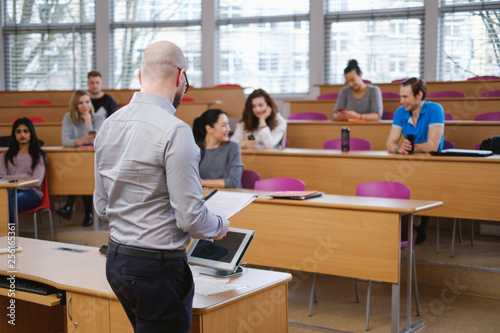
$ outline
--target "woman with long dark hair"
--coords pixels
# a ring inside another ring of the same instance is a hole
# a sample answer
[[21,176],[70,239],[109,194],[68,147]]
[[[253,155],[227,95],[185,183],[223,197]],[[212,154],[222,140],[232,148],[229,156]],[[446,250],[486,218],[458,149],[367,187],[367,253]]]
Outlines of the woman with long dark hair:
[[[23,187],[17,189],[18,212],[32,209],[38,207],[43,196],[41,188],[45,175],[46,165],[46,154],[41,148],[32,121],[27,118],[18,118],[13,125],[8,150],[0,155],[0,177],[7,179],[18,179],[35,178],[39,180],[37,183]],[[14,211],[14,190],[8,190],[9,210],[9,219],[10,223],[14,223],[17,212]]]
[[193,127],[193,134],[196,142],[200,149],[201,157],[199,165],[199,170],[202,186],[217,188],[241,188],[241,177],[243,166],[241,159],[241,153],[239,145],[229,140],[229,136],[230,128],[228,118],[226,113],[219,109],[210,109],[194,120]]
[[250,94],[246,101],[241,121],[237,125],[231,140],[236,142],[240,145],[241,149],[270,148],[278,148],[284,145],[287,123],[285,119],[278,113],[278,109],[276,104],[270,95],[262,89],[257,89]]

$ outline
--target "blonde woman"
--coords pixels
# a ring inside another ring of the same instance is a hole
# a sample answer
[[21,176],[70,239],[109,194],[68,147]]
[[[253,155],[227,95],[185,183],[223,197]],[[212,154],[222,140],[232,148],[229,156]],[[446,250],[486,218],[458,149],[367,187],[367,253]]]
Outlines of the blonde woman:
[[[64,147],[69,147],[92,146],[96,134],[101,127],[104,121],[104,117],[99,114],[94,114],[94,110],[89,93],[84,90],[76,90],[71,96],[69,104],[69,113],[65,114],[62,125],[62,142]],[[92,195],[84,195],[82,198],[84,205],[85,215],[81,226],[91,226],[93,222],[93,216]],[[63,218],[70,220],[72,215],[72,210],[77,196],[68,196],[66,205],[55,212]]]

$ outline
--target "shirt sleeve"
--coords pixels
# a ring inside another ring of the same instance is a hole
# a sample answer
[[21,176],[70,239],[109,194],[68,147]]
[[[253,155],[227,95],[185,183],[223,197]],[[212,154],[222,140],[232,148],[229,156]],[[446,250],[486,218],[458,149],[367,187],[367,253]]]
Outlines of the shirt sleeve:
[[245,133],[243,121],[242,123],[241,121],[237,123],[236,128],[230,140],[237,143],[244,141],[245,141]]
[[74,126],[74,125],[71,120],[70,114],[68,113],[63,117],[61,136],[62,134],[62,141],[63,147],[75,147],[75,138],[72,137],[72,130]]
[[338,110],[344,108],[346,108],[347,102],[347,91],[346,87],[345,87],[341,89],[337,98],[337,102],[334,109],[332,113],[332,115],[334,115],[338,114]]
[[196,145],[190,127],[185,124],[175,127],[166,145],[163,162],[166,175],[166,184],[170,197],[170,202],[175,215],[176,222],[178,227],[187,232],[193,237],[200,239],[213,238],[222,234],[227,228],[229,222],[226,219],[218,217],[209,211],[204,205],[202,187],[198,169],[199,161],[199,150]]
[[94,130],[97,132],[99,131],[103,124],[105,119],[104,118],[103,116],[99,114],[95,114],[92,118],[92,128],[90,128],[90,130]]
[[263,148],[269,149],[278,147],[279,143],[284,139],[286,131],[287,124],[283,117],[279,114],[277,114],[277,119],[278,123],[276,127],[271,131],[269,127],[267,126],[259,130],[257,134],[259,142]]
[[[97,158],[95,158],[94,165],[94,170],[95,186],[93,198],[94,207],[97,215],[101,220],[107,221],[106,214],[106,209],[108,205],[108,196],[105,190],[104,183],[97,164]],[[99,135],[95,137],[97,138],[94,141],[94,147],[97,148]]]
[[393,120],[392,127],[397,127],[402,129],[404,124],[404,120],[403,116],[405,111],[404,107],[401,107],[396,110]]
[[379,115],[379,119],[383,118],[382,117],[383,111],[383,101],[381,91],[378,86],[372,86],[371,93],[371,113],[376,113]]
[[7,176],[7,170],[5,162],[5,153],[1,153],[3,154],[0,154],[0,177],[3,177]]
[[241,152],[240,148],[238,144],[231,144],[230,148],[228,152],[228,169],[227,171],[228,177],[224,179],[225,187],[228,188],[241,188],[241,177],[243,169],[243,165],[241,159]]
[[429,122],[429,126],[438,125],[443,125],[444,127],[444,110],[442,106],[440,104],[436,103],[431,103],[433,104],[428,104],[429,108],[427,112],[430,112]]
[[43,182],[45,175],[46,168],[43,156],[41,155],[39,158],[38,162],[33,171],[32,176],[33,178],[38,179],[39,179],[39,182],[35,184],[30,185],[30,187],[36,188],[41,186]]

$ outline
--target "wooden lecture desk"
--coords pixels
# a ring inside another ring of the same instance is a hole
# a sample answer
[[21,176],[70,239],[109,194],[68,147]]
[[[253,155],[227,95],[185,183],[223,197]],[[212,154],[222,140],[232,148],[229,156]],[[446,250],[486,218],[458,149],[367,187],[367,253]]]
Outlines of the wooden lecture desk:
[[[451,90],[464,92],[469,97],[480,97],[483,92],[496,90],[500,90],[500,80],[468,80],[464,81],[426,81],[427,89],[427,93],[442,91],[449,91]],[[338,93],[345,84],[318,84],[317,86],[320,90],[320,94],[333,93]],[[381,89],[382,92],[400,92],[401,82],[395,83],[371,83]]]
[[[287,136],[290,148],[305,148],[322,149],[324,141],[332,139],[339,138],[343,127],[348,127],[350,130],[350,136],[364,139],[370,141],[372,150],[386,150],[386,143],[393,121],[363,122],[329,121],[313,121],[289,120],[287,127]],[[485,139],[496,135],[500,135],[500,122],[496,121],[445,121],[444,140],[450,141],[454,143],[456,148],[467,149],[474,149],[476,144],[480,144]]]
[[[498,111],[498,107],[500,102],[500,97],[483,98],[479,97],[467,97],[463,98],[434,98],[428,100],[441,104],[444,109],[444,112],[449,113],[454,115],[454,120],[474,120],[474,116],[482,113]],[[290,103],[290,113],[292,114],[302,112],[317,112],[327,114],[331,119],[331,114],[336,104],[336,100],[313,100],[286,100],[284,101]],[[386,111],[394,112],[401,106],[400,99],[383,99],[383,110]]]
[[[0,274],[7,275],[13,274],[17,277],[45,283],[65,291],[65,305],[60,305],[60,301],[55,294],[44,296],[26,292],[15,291],[15,326],[8,324],[7,308],[10,304],[9,290],[0,288],[0,306],[3,310],[0,325],[0,331],[4,333],[34,333],[54,331],[101,333],[119,333],[132,332],[132,328],[121,305],[112,291],[105,276],[105,257],[98,252],[98,248],[18,237],[15,244],[22,247],[22,251],[15,254],[14,268],[10,268],[6,253],[0,261]],[[229,278],[229,282],[247,287],[207,296],[195,294],[193,305],[193,314],[191,332],[215,333],[224,332],[252,331],[273,333],[277,332],[286,333],[288,329],[288,283],[291,279],[291,274],[247,268],[244,274]],[[7,248],[7,237],[1,237],[0,248]],[[191,266],[195,276],[200,267]],[[80,253],[73,250],[87,251]]]
[[424,215],[457,218],[500,221],[500,214],[498,214],[498,201],[500,197],[500,178],[498,174],[500,167],[500,154],[487,157],[440,157],[427,154],[418,154],[405,156],[392,154],[385,151],[368,151],[343,153],[338,150],[294,149],[290,148],[284,150],[242,151],[242,160],[245,168],[259,173],[262,179],[277,177],[295,177],[305,182],[307,190],[318,190],[332,194],[355,195],[356,184],[384,180],[402,182],[411,188],[411,199],[444,201],[444,206],[425,213]]
[[[430,212],[444,204],[440,201],[427,201],[332,195],[328,195],[303,201],[297,200],[271,199],[262,192],[247,190],[245,191],[261,193],[256,200],[243,210],[231,218],[231,227],[255,230],[256,235],[245,256],[245,260],[251,264],[318,273],[387,282],[392,284],[391,333],[399,332],[401,255],[400,238],[400,214],[410,214],[408,221],[408,240],[413,238],[413,213]],[[411,273],[412,265],[407,265],[407,282],[406,329],[402,332],[410,332],[423,326],[423,322],[411,324]],[[412,242],[409,242],[408,263],[411,263]]]
[[[20,187],[33,184],[38,182],[38,179],[22,179],[15,182],[10,182],[4,179],[5,180],[0,180],[0,236],[6,236],[9,230],[8,226],[9,222],[9,217],[8,194],[8,190],[11,189],[15,191]],[[14,210],[17,211],[17,194],[14,197]],[[16,213],[15,218],[16,232],[18,229],[18,216]]]

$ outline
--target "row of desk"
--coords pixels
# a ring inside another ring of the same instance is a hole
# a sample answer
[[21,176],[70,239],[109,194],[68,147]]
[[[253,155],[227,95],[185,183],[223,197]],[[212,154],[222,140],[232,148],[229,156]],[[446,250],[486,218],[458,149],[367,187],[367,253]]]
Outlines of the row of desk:
[[[346,127],[350,128],[350,136],[366,139],[372,143],[372,150],[385,150],[386,141],[392,124],[391,121],[367,122],[318,121],[307,121],[293,120],[288,121],[287,132],[287,138],[289,141],[289,147],[298,148],[313,148],[318,149],[322,148],[324,141],[340,137],[341,128]],[[445,121],[445,140],[453,142],[457,148],[470,149],[474,149],[475,145],[480,143],[486,138],[500,134],[500,122],[492,121]],[[61,139],[61,134],[62,126],[60,122],[49,122],[35,125],[37,136],[44,141],[44,146],[59,146],[62,144]],[[192,121],[198,112],[204,111],[207,105],[199,106],[192,105],[188,107],[184,106],[184,111],[178,116],[186,121]],[[10,123],[0,124],[0,135],[10,135],[12,128]]]
[[[391,332],[399,332],[401,258],[400,239],[400,215],[419,213],[441,206],[443,202],[327,195],[304,202],[271,199],[259,192],[259,198],[231,219],[232,226],[256,230],[256,236],[245,257],[245,261],[257,265],[382,281],[392,283]],[[68,332],[73,332],[77,328],[86,332],[128,332],[130,328],[122,310],[111,291],[104,276],[104,258],[93,248],[20,238],[17,245],[23,246],[23,251],[17,255],[19,265],[16,269],[18,276],[47,283],[66,291],[67,311],[72,316],[67,318]],[[287,332],[287,291],[285,283],[290,280],[289,274],[248,270],[245,274],[231,282],[249,285],[249,289],[225,293],[204,298],[196,294],[193,312],[193,332],[219,332],[222,326],[232,332],[236,331],[242,321],[257,332]],[[20,292],[19,298],[29,302],[47,305],[58,305],[58,299],[45,299]],[[409,287],[406,311],[405,332],[412,332],[411,291]],[[271,303],[273,311],[265,314],[266,320],[255,327],[251,317]],[[56,250],[61,246],[89,251],[84,253]],[[10,270],[6,261],[0,261],[0,273],[6,273]],[[411,286],[411,265],[407,265],[407,284]],[[0,247],[6,247],[6,237],[0,239]],[[411,217],[408,230],[412,238]],[[274,304],[276,299],[284,300],[279,304]],[[54,316],[61,316],[60,312]]]
[[[455,120],[474,120],[476,115],[489,112],[500,111],[499,105],[500,97],[483,98],[479,97],[467,97],[463,98],[439,98],[431,99],[431,101],[441,104],[445,112],[453,115]],[[325,114],[330,117],[335,106],[336,100],[304,100],[286,100],[285,102],[290,103],[290,113],[293,114],[303,112],[316,112]],[[394,112],[401,106],[400,99],[383,99],[383,110],[386,111]]]
[[[341,130],[344,126],[349,128],[351,137],[361,138],[370,141],[372,150],[386,150],[386,142],[392,125],[392,121],[366,122],[321,121],[304,121],[295,120],[288,121],[287,132],[287,138],[289,141],[289,147],[296,148],[303,148],[322,149],[324,141],[341,137]],[[467,149],[475,149],[475,144],[480,144],[483,140],[500,134],[500,122],[492,121],[445,121],[444,139],[453,142],[456,148]]]

